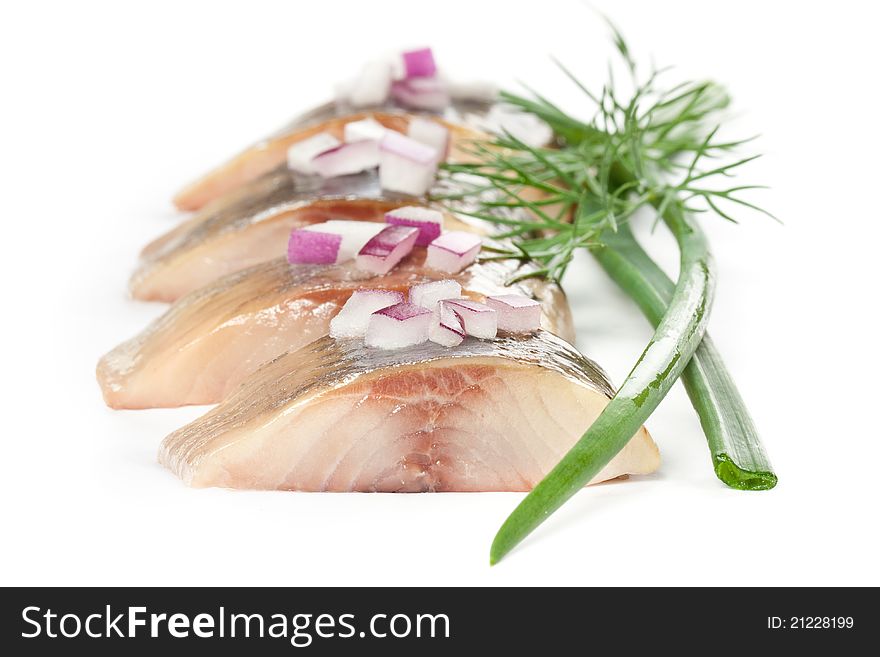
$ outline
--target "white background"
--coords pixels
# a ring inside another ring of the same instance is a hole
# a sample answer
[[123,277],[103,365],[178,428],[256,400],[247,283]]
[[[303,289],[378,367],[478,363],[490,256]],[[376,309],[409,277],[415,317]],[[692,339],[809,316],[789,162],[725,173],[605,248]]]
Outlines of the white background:
[[[749,215],[739,227],[706,218],[721,278],[710,328],[749,405],[781,479],[776,491],[759,493],[732,492],[715,480],[696,418],[678,386],[648,423],[665,457],[658,475],[584,490],[498,567],[488,568],[488,548],[495,531],[520,494],[385,495],[256,493],[188,489],[155,462],[159,440],[204,409],[114,413],[103,406],[93,371],[98,357],[163,311],[162,305],[127,301],[125,284],[140,246],[178,221],[168,199],[180,185],[329,95],[334,81],[354,73],[363,59],[384,50],[429,43],[451,75],[528,82],[555,97],[574,97],[546,56],[554,52],[589,82],[601,83],[611,47],[597,15],[577,2],[321,2],[20,3],[0,9],[0,183],[3,394],[0,569],[1,584],[260,584],[265,585],[428,584],[878,584],[877,268],[878,22],[869,2],[597,2],[622,26],[640,60],[680,65],[669,80],[707,75],[731,87],[742,135],[760,131],[764,158],[751,167],[748,178],[774,186],[760,198],[786,225]],[[639,314],[586,257],[573,267],[566,282],[578,321],[580,345],[620,382],[651,333]],[[674,250],[661,229],[648,242],[674,268]]]

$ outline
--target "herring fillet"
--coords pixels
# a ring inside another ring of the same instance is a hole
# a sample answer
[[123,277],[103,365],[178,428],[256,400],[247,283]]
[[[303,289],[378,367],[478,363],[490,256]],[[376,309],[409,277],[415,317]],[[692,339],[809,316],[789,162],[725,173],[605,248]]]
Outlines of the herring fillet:
[[508,287],[503,282],[526,267],[510,260],[475,264],[454,276],[424,268],[425,249],[419,247],[385,276],[365,278],[351,262],[332,265],[289,265],[283,257],[223,278],[178,300],[168,311],[139,334],[115,348],[99,360],[96,375],[106,403],[113,408],[151,408],[214,403],[221,401],[261,364],[289,350],[296,349],[328,333],[330,322],[354,290],[364,287],[375,287],[405,292],[414,284],[453,277],[474,298],[509,292],[525,294],[542,302],[544,328],[571,340],[574,334],[570,312],[563,291],[555,284],[537,279],[529,279]]
[[[528,491],[536,484],[580,437],[605,406],[613,391],[601,369],[561,339],[541,330],[537,335],[482,341],[470,337],[456,349],[427,343],[400,350],[370,349],[359,339],[335,340],[327,336],[265,364],[244,382],[230,398],[202,417],[164,438],[158,460],[190,486],[266,490],[395,492],[490,491]],[[659,452],[646,430],[642,427],[624,449],[590,483],[626,475],[652,473],[659,465]]]
[[[258,142],[190,184],[175,195],[173,202],[178,209],[185,211],[197,211],[208,203],[265,174],[285,163],[288,149],[291,145],[322,132],[327,132],[342,141],[344,124],[371,117],[389,129],[405,133],[412,114],[399,111],[365,111],[341,115],[319,114],[294,124],[276,134]],[[454,141],[475,134],[471,129],[448,123],[438,117],[429,117],[451,130]],[[453,156],[464,155],[453,146]]]

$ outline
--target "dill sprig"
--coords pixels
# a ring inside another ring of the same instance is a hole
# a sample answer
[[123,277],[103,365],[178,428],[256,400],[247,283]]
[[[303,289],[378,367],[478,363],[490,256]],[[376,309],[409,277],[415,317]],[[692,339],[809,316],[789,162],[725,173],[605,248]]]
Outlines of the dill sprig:
[[736,207],[774,215],[742,197],[743,192],[764,188],[759,185],[720,186],[716,184],[761,155],[750,155],[723,162],[728,155],[754,138],[726,141],[718,137],[721,116],[731,100],[723,88],[711,81],[688,81],[665,88],[660,84],[669,69],[653,69],[642,77],[624,39],[612,24],[614,44],[626,70],[631,90],[624,99],[610,64],[607,81],[598,92],[592,91],[557,60],[558,67],[583,93],[594,110],[589,121],[574,117],[531,88],[529,97],[502,91],[502,101],[542,119],[555,131],[558,141],[555,147],[533,147],[509,133],[484,141],[474,141],[465,147],[475,157],[472,163],[445,164],[442,172],[453,192],[433,197],[456,211],[498,225],[499,244],[489,245],[482,258],[530,258],[542,266],[529,274],[561,280],[576,250],[600,246],[604,231],[614,231],[646,205],[654,206],[658,220],[671,205],[692,214],[711,212],[734,223]]

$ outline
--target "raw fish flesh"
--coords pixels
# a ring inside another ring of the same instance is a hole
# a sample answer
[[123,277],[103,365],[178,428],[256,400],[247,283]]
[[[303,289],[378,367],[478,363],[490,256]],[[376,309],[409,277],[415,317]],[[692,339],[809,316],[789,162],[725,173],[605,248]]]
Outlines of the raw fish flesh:
[[[346,123],[372,118],[387,128],[406,134],[409,122],[414,115],[401,112],[361,112],[340,116],[336,115],[298,122],[273,136],[262,140],[186,187],[175,196],[174,202],[178,209],[186,211],[198,210],[210,202],[280,167],[286,166],[287,149],[295,143],[325,132],[342,141],[344,137],[344,127]],[[452,142],[451,159],[461,159],[467,156],[456,146],[463,139],[471,138],[479,133],[466,127],[449,123],[438,117],[430,117],[451,130]]]
[[[397,350],[370,349],[360,340],[325,337],[267,363],[245,381],[231,397],[204,416],[168,436],[161,445],[159,460],[189,486],[314,491],[404,492],[453,491],[526,491],[534,487],[575,443],[603,409],[613,392],[601,369],[562,340],[544,331],[532,336],[483,341],[468,337],[459,347],[445,347],[429,342]],[[643,427],[595,478],[593,483],[625,475],[652,473],[659,465],[658,449]]]
[[[425,248],[418,247],[386,276],[368,278],[351,262],[334,265],[289,265],[283,257],[223,278],[180,299],[162,316],[141,333],[104,356],[98,364],[97,377],[107,404],[114,408],[153,408],[219,402],[262,363],[328,334],[330,322],[354,290],[363,287],[390,289],[405,292],[412,285],[451,276],[424,268]],[[474,299],[501,293],[520,293],[542,301],[543,327],[571,340],[573,331],[569,308],[560,287],[543,280],[529,279],[507,288],[502,283],[522,270],[517,263],[495,262],[473,265],[454,277]]]

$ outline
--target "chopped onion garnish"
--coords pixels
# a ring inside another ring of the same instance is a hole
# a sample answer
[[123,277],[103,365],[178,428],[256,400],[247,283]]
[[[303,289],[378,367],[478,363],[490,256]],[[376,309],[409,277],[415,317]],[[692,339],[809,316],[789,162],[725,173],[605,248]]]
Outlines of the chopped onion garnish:
[[287,154],[288,167],[292,170],[305,174],[314,174],[313,159],[320,154],[338,147],[341,143],[332,135],[326,132],[320,133],[291,145]]
[[392,80],[392,72],[391,65],[384,61],[370,61],[364,65],[359,76],[353,82],[348,92],[348,98],[352,105],[359,107],[377,106],[385,103],[388,98]]
[[486,305],[497,312],[497,325],[499,330],[515,333],[531,333],[540,329],[541,307],[539,302],[523,295],[499,295],[486,298]]
[[332,177],[352,174],[377,167],[379,163],[379,152],[378,141],[372,140],[364,140],[341,144],[334,148],[319,154],[311,162],[313,171],[324,177]]
[[360,337],[365,336],[371,315],[377,311],[405,301],[403,294],[397,291],[373,289],[359,289],[352,294],[335,317],[330,321],[330,336],[335,338],[346,337]]
[[461,286],[457,281],[451,280],[439,280],[415,285],[410,288],[409,293],[409,302],[426,308],[433,309],[438,306],[439,301],[446,299],[456,299],[460,297],[462,290]]
[[466,334],[460,317],[449,307],[442,305],[437,305],[433,313],[429,330],[428,336],[431,341],[447,347],[453,347],[461,344]]
[[388,226],[368,241],[360,250],[356,258],[356,265],[358,269],[378,275],[383,275],[389,272],[398,262],[412,251],[419,233],[417,228],[405,226]]
[[448,129],[435,121],[419,117],[414,117],[410,122],[408,127],[407,134],[409,137],[421,143],[428,145],[436,150],[441,161],[446,159],[448,155],[450,146],[450,133]]
[[422,77],[431,77],[437,74],[437,69],[431,48],[423,48],[415,50],[403,52],[401,55],[404,67],[404,73],[406,78]]
[[459,316],[467,334],[479,338],[487,339],[497,337],[497,315],[496,311],[484,304],[466,299],[451,299],[439,301],[441,316],[444,308],[450,309]]
[[344,129],[344,142],[357,142],[367,140],[379,141],[388,129],[371,117],[351,122],[345,124]]
[[442,233],[443,213],[439,211],[415,206],[407,206],[390,211],[385,214],[385,222],[390,224],[415,227],[419,229],[419,234],[415,243],[420,246],[427,246]]
[[444,82],[438,78],[424,78],[418,77],[394,82],[391,87],[391,96],[403,106],[411,108],[439,112],[448,107],[450,103],[449,93]]
[[503,105],[494,105],[487,114],[483,126],[487,130],[500,134],[508,133],[525,144],[534,147],[546,146],[553,139],[553,131],[548,124],[533,114],[525,112]]
[[400,348],[422,343],[427,341],[432,314],[430,310],[408,303],[401,303],[379,310],[371,315],[366,333],[365,342],[367,346],[387,349]]
[[458,231],[447,231],[432,241],[427,250],[426,266],[431,268],[450,273],[457,273],[475,261],[481,247],[482,241],[479,237],[470,233]]
[[432,186],[436,174],[437,160],[437,151],[432,148],[394,131],[387,131],[380,142],[380,181],[383,189],[418,196],[424,195]]
[[469,81],[453,80],[447,80],[447,88],[451,97],[457,100],[479,102],[493,102],[497,100],[499,96],[499,89],[494,83],[476,80]]
[[326,222],[295,229],[291,233],[288,245],[288,261],[292,264],[332,264],[353,259],[369,240],[385,228],[385,224],[369,222],[342,220],[331,220]]

